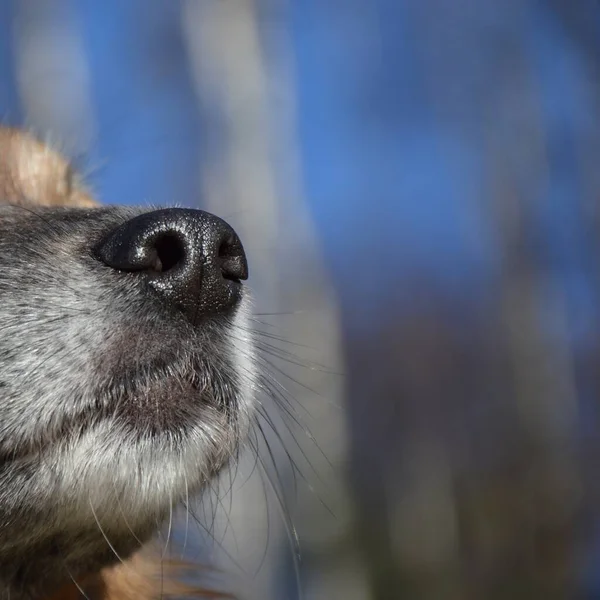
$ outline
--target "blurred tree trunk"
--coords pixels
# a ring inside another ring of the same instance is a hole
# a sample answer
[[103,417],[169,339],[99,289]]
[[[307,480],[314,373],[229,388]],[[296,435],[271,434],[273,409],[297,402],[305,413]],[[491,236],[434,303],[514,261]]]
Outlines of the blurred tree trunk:
[[[428,275],[400,284],[389,270],[379,286],[371,291],[382,307],[356,328],[357,314],[346,309],[345,316],[348,403],[351,435],[350,477],[356,497],[356,532],[368,569],[374,600],[423,599],[559,599],[576,597],[586,533],[596,510],[583,477],[585,466],[580,450],[577,375],[582,360],[572,346],[564,273],[548,232],[549,205],[572,216],[582,212],[581,199],[565,193],[577,176],[577,164],[564,155],[563,144],[578,135],[554,114],[543,114],[549,91],[541,83],[527,39],[534,2],[498,4],[493,28],[459,1],[456,5],[435,1],[411,4],[411,27],[420,34],[417,56],[436,126],[480,156],[484,180],[472,210],[485,213],[497,260],[484,282],[474,280],[472,298],[465,289],[459,303]],[[588,376],[598,346],[594,343],[585,359]],[[349,307],[351,293],[346,289],[340,300]],[[478,53],[472,70],[462,69]],[[584,142],[594,149],[597,134]],[[595,397],[600,391],[596,380],[591,384]],[[397,202],[414,202],[417,198],[399,198]]]

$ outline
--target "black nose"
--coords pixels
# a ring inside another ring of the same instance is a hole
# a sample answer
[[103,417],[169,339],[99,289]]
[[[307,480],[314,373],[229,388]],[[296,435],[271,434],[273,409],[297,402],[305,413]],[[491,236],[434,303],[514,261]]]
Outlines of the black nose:
[[247,279],[248,273],[247,261],[240,239],[232,228],[220,218],[204,211],[188,209],[164,209],[143,214],[127,221],[109,234],[96,249],[96,255],[105,264],[115,269],[140,274],[165,299],[173,306],[181,310],[194,324],[201,315],[225,312],[235,306],[241,294],[241,280]]

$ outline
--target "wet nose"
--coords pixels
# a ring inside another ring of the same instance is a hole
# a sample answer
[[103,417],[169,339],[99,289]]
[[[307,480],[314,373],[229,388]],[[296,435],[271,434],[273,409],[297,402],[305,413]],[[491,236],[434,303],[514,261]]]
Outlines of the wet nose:
[[127,221],[114,230],[104,239],[96,250],[96,255],[103,263],[116,270],[130,272],[144,278],[169,304],[184,313],[191,322],[196,323],[198,318],[204,315],[227,312],[237,304],[241,293],[241,280],[247,279],[248,273],[247,261],[241,241],[233,229],[223,220],[209,213],[200,210],[172,208],[148,212]]

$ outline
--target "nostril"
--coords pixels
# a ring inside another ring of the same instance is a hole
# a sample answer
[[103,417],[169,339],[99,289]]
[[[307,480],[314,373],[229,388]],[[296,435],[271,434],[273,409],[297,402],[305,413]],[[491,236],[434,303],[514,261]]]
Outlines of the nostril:
[[236,244],[234,236],[230,236],[221,242],[218,249],[218,257],[221,274],[224,279],[240,283],[240,280],[245,278],[243,262],[243,258],[240,252],[239,244]]
[[166,232],[158,237],[154,244],[154,248],[156,253],[156,263],[154,269],[158,272],[165,272],[170,270],[184,262],[186,257],[186,251],[184,243],[180,236],[173,232]]
[[221,259],[227,259],[232,257],[239,253],[235,245],[235,242],[233,236],[229,236],[220,243],[218,250],[218,257]]

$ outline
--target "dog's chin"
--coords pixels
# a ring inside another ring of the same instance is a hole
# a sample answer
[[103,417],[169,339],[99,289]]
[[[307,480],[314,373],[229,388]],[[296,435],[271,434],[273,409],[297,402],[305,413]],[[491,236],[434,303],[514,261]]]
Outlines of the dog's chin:
[[[244,425],[237,420],[233,422],[227,412],[205,402],[193,421],[187,421],[180,416],[169,418],[163,413],[159,419],[147,417],[152,426],[143,429],[116,415],[99,421],[75,435],[67,436],[35,457],[23,459],[21,472],[16,474],[14,484],[20,479],[29,492],[21,495],[19,505],[13,507],[11,519],[2,525],[7,533],[15,532],[0,551],[0,560],[7,560],[12,550],[20,552],[19,562],[36,569],[51,588],[56,569],[78,578],[127,558],[153,537],[157,529],[181,502],[187,503],[208,484],[233,456],[242,438]],[[173,425],[180,418],[185,426],[179,428]],[[198,396],[190,393],[185,402]],[[18,540],[11,549],[11,538]]]
[[140,486],[157,474],[162,478],[169,477],[163,469],[170,469],[174,473],[182,468],[189,484],[194,482],[193,470],[197,472],[200,478],[210,478],[221,469],[226,459],[234,453],[245,435],[248,424],[247,411],[242,409],[237,383],[224,379],[217,385],[204,383],[195,372],[185,376],[160,374],[150,385],[146,382],[115,393],[101,403],[102,408],[86,411],[61,424],[56,431],[56,438],[38,449],[42,455],[55,456],[62,465],[72,462],[72,470],[80,475],[88,469],[101,471],[104,466],[114,465],[110,475],[115,481],[118,474],[125,473],[124,482],[129,482],[127,471],[133,472]]
[[[169,417],[163,412],[159,418],[147,416],[148,425],[141,427],[118,415],[97,421],[93,425],[60,440],[37,455],[20,459],[20,471],[27,486],[32,485],[36,493],[23,496],[19,507],[15,507],[14,518],[22,522],[25,518],[31,525],[31,539],[82,536],[101,542],[105,534],[113,541],[119,553],[126,553],[131,541],[146,541],[177,504],[200,492],[223,469],[236,453],[248,424],[237,418],[234,422],[227,412],[206,402],[198,407],[193,420],[188,420],[181,414]],[[190,393],[189,401],[197,397]]]
[[[62,538],[95,540],[101,544],[105,535],[112,539],[119,553],[125,553],[132,542],[146,541],[177,504],[200,492],[232,459],[245,435],[249,421],[240,416],[233,419],[227,411],[208,402],[197,402],[197,391],[191,388],[189,393],[179,397],[180,405],[194,406],[193,416],[162,411],[159,416],[144,413],[145,407],[137,407],[141,414],[133,420],[118,414],[96,420],[93,424],[72,432],[35,454],[20,458],[11,463],[11,486],[22,486],[6,524],[9,529],[20,527],[20,523],[29,522],[28,532],[20,530],[19,547],[25,547],[27,538],[36,546],[42,539]],[[141,425],[142,416],[147,422]]]

